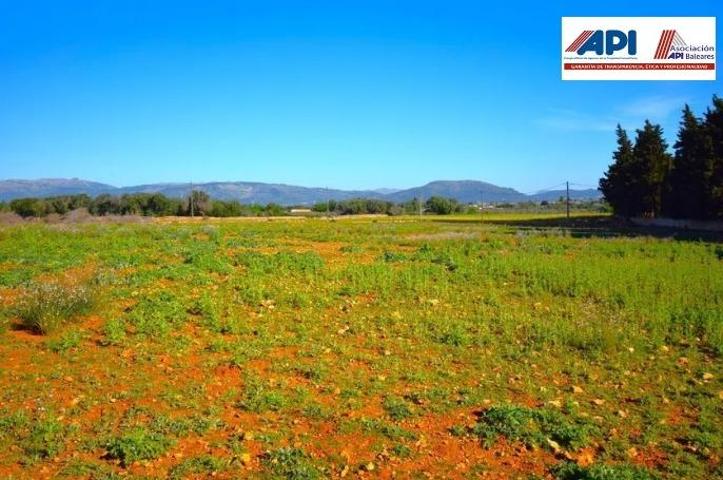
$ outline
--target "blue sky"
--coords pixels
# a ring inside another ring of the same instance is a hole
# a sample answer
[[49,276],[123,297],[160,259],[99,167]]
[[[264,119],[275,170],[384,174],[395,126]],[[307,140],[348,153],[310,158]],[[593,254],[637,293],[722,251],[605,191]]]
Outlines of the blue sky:
[[343,188],[411,187],[437,179],[478,179],[531,192],[568,180],[580,185],[596,185],[615,145],[613,129],[617,121],[632,131],[646,118],[661,123],[671,144],[674,140],[681,105],[686,101],[701,113],[714,93],[723,94],[720,79],[714,82],[564,82],[560,80],[560,16],[713,16],[723,12],[721,0],[663,1],[548,2],[507,0],[503,2],[408,1],[251,2],[235,1],[14,1],[0,0],[0,178],[78,177],[120,185],[170,181],[245,180]]

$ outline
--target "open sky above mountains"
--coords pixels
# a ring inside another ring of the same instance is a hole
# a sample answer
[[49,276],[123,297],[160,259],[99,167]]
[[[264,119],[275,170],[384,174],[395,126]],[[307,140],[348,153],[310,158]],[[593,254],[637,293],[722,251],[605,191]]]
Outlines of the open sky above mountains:
[[634,130],[646,117],[663,124],[669,143],[674,143],[680,108],[687,101],[700,113],[722,82],[561,82],[559,67],[560,16],[566,15],[715,15],[720,12],[720,0],[703,0],[690,4],[663,0],[650,4],[613,0],[602,4],[558,5],[516,0],[494,4],[466,1],[436,2],[347,2],[221,1],[217,2],[157,1],[95,2],[71,0],[62,3],[47,1],[15,2],[4,7],[0,27],[0,178],[80,177],[112,184],[135,185],[157,181],[197,182],[240,178],[261,182],[327,186],[344,189],[409,188],[435,178],[479,178],[530,193],[567,180],[595,187],[615,148],[614,124]]

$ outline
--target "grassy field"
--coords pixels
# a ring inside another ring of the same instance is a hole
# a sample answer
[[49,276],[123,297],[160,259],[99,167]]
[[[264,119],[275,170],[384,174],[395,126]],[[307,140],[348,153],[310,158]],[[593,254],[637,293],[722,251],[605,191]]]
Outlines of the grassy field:
[[390,478],[701,479],[722,478],[723,414],[723,245],[718,242],[618,235],[605,217],[575,218],[569,225],[560,218],[486,214],[482,223],[479,217],[372,218],[339,220],[309,219],[135,224],[19,225],[0,229],[0,479],[83,478],[95,479],[182,478]]

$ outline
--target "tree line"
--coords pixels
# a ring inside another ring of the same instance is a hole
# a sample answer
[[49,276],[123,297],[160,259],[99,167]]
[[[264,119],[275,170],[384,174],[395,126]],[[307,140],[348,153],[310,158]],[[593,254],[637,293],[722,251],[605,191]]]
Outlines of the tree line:
[[617,149],[613,154],[613,162],[599,182],[600,189],[615,213],[625,217],[664,217],[690,219],[723,219],[723,99],[714,95],[712,104],[701,117],[697,117],[688,105],[684,106],[676,142],[670,154],[661,126],[646,120],[642,128],[637,130],[634,143],[620,125],[616,126]]
[[[99,195],[93,198],[85,194],[69,195],[39,198],[22,198],[0,203],[0,211],[9,210],[25,218],[53,215],[64,215],[74,210],[85,209],[92,215],[188,216],[192,215],[216,217],[265,216],[278,216],[289,215],[291,207],[285,207],[275,203],[261,204],[256,203],[245,204],[235,200],[226,201],[211,199],[204,191],[194,190],[189,197],[183,199],[171,198],[159,193],[139,193],[116,196],[107,194]],[[314,213],[328,213],[336,215],[373,214],[395,215],[423,213],[442,214],[463,213],[474,207],[461,204],[456,199],[434,196],[423,202],[420,209],[420,201],[416,199],[401,203],[397,203],[375,199],[358,198],[340,201],[332,200],[317,203],[311,209]]]
[[85,209],[91,214],[99,216],[114,215],[169,216],[187,216],[191,215],[221,217],[244,216],[270,216],[285,215],[288,211],[282,206],[274,203],[262,204],[243,204],[235,200],[225,201],[211,199],[204,191],[193,191],[191,195],[184,199],[170,198],[158,193],[151,194],[147,193],[126,194],[118,196],[103,194],[93,198],[85,194],[70,195],[42,198],[26,198],[16,199],[0,206],[25,218],[32,217],[44,217],[55,214],[64,215],[74,210]]
[[443,215],[455,213],[464,213],[471,207],[459,203],[456,199],[438,196],[433,196],[422,202],[416,198],[406,202],[398,203],[376,199],[358,198],[339,201],[335,200],[330,200],[326,202],[318,202],[312,208],[313,212],[322,213],[327,212],[339,215],[368,214],[384,214],[391,215],[414,214],[424,212]]

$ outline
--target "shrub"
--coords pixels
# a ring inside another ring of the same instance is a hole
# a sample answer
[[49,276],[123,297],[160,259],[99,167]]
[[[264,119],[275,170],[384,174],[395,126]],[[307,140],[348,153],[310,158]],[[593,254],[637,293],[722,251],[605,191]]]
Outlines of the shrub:
[[55,420],[56,419],[46,419],[37,421],[31,428],[28,436],[22,443],[22,447],[26,454],[34,459],[52,458],[59,454],[63,450],[64,446],[65,429],[62,424]]
[[50,350],[57,353],[61,353],[78,347],[83,339],[83,335],[81,331],[75,329],[65,333],[59,338],[48,341],[47,345]]
[[473,428],[473,433],[479,436],[487,448],[501,435],[511,441],[520,441],[529,446],[550,447],[550,440],[565,448],[578,448],[584,445],[593,426],[579,420],[570,419],[561,413],[553,410],[545,409],[532,409],[510,405],[492,406],[480,414],[477,425]]
[[275,478],[284,478],[290,480],[312,480],[322,478],[322,474],[313,463],[309,455],[302,450],[295,448],[281,448],[267,454],[264,459],[264,463],[272,470]]
[[104,346],[117,345],[122,344],[126,336],[126,331],[125,322],[120,318],[112,318],[106,322],[102,329],[104,337],[99,343]]
[[172,440],[160,434],[151,432],[139,427],[132,430],[120,437],[115,438],[106,443],[107,457],[120,460],[122,466],[127,466],[138,460],[147,460],[154,459],[160,456],[173,444]]
[[288,400],[281,392],[268,388],[260,378],[250,375],[245,378],[245,385],[243,395],[236,406],[247,411],[258,413],[269,411],[277,411],[283,408],[287,404]]
[[574,463],[566,462],[553,468],[553,474],[557,480],[654,480],[658,478],[654,474],[643,468],[626,465],[615,465],[611,466],[598,464],[587,467],[580,466]]
[[95,302],[95,290],[87,285],[66,286],[55,283],[31,283],[27,288],[25,293],[21,298],[16,309],[16,313],[23,327],[38,334],[47,334],[90,310]]
[[392,420],[400,420],[411,417],[413,413],[407,402],[400,398],[392,396],[385,397],[383,404],[383,408]]

